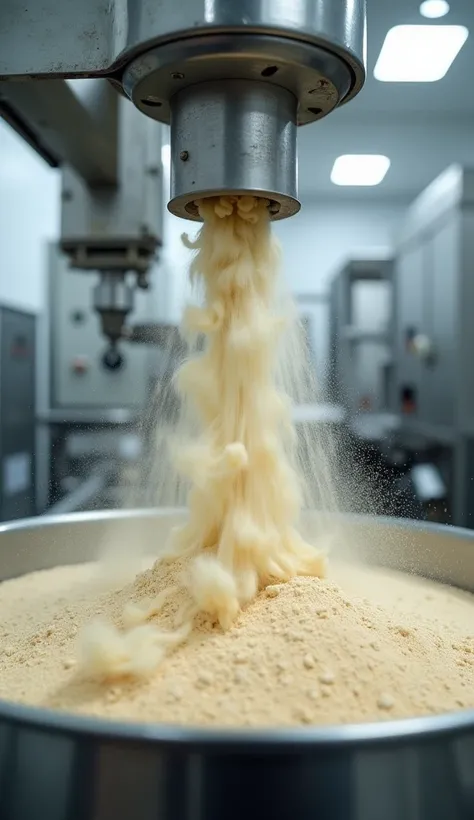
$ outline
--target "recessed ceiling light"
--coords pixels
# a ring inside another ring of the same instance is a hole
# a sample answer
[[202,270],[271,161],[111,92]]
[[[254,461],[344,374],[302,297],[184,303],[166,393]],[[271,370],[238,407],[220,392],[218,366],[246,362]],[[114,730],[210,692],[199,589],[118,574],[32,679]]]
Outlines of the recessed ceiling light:
[[422,16],[431,19],[436,19],[447,15],[450,9],[449,3],[445,0],[424,0],[420,6],[420,12]]
[[390,167],[390,162],[389,158],[383,155],[355,154],[353,155],[341,155],[335,161],[331,173],[331,180],[335,185],[344,186],[375,186],[381,183]]
[[467,39],[469,32],[465,26],[431,25],[398,25],[389,30],[387,34],[374,70],[374,76],[377,80],[385,82],[432,82],[440,80],[444,77]]

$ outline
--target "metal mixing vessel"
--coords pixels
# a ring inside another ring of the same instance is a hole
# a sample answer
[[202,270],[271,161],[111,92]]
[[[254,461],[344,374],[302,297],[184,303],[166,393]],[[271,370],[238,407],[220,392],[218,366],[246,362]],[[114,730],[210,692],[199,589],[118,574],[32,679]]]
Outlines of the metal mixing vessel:
[[[226,820],[394,820],[471,820],[474,816],[474,711],[465,711],[434,717],[361,725],[273,731],[211,731],[159,725],[122,724],[77,717],[0,702],[0,816],[2,820]],[[178,511],[86,514],[22,522],[0,527],[0,578],[15,577],[29,571],[93,559],[102,540],[125,539],[153,548],[182,516]],[[349,518],[351,548],[357,543],[362,557],[376,564],[381,562],[380,543],[389,541],[392,549],[383,551],[386,566],[402,568],[474,591],[474,532],[374,518]],[[308,515],[310,526],[317,526],[318,520]]]

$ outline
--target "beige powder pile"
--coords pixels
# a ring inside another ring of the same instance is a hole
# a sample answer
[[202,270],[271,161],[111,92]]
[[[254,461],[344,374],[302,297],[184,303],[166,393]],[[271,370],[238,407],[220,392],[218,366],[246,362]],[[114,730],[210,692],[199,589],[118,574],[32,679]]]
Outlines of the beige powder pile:
[[[171,565],[156,565],[125,588],[110,592],[101,587],[97,568],[91,565],[40,572],[0,585],[0,698],[104,717],[139,721],[241,726],[325,724],[398,718],[474,707],[474,597],[429,582],[379,570],[333,565],[331,579],[299,578],[269,588],[250,604],[227,633],[201,615],[189,640],[166,659],[154,675],[141,681],[126,679],[102,682],[81,677],[75,662],[78,635],[91,618],[98,615],[120,627],[124,605],[131,600],[140,604],[176,582],[183,566],[182,560]],[[180,591],[151,622],[169,630],[183,600]]]

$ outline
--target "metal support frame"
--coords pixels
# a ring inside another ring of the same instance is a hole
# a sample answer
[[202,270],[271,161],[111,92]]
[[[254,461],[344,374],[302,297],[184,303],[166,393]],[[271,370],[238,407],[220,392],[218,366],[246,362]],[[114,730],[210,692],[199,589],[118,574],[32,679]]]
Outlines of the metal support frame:
[[[212,196],[249,194],[267,199],[271,220],[293,215],[300,207],[297,197],[296,127],[317,121],[358,94],[365,79],[366,39],[366,0],[299,0],[281,0],[277,3],[219,0],[133,0],[31,0],[28,4],[2,0],[0,7],[0,90],[5,118],[53,165],[64,164],[62,246],[77,268],[117,274],[135,270],[141,287],[160,236],[156,234],[161,198],[153,181],[161,183],[161,138],[152,130],[153,120],[170,125],[172,198],[168,206],[175,215],[200,220],[199,199]],[[106,332],[112,340],[117,339],[116,304],[104,313],[112,319]],[[135,103],[111,101],[108,80]],[[63,80],[83,79],[80,85],[72,86]],[[148,116],[141,119],[136,109]]]
[[[0,81],[45,80],[103,78],[117,85],[147,117],[171,125],[171,212],[189,219],[201,219],[196,201],[207,196],[251,194],[267,199],[272,220],[284,218],[299,210],[297,193],[296,126],[317,121],[355,96],[365,80],[366,24],[365,0],[340,0],[335,9],[333,0],[281,0],[277,3],[258,3],[248,0],[231,3],[227,0],[161,0],[138,0],[128,3],[116,0],[31,0],[26,7],[15,0],[2,0],[0,7]],[[55,153],[68,160],[84,176],[81,161],[67,124],[59,142],[50,138],[37,112],[45,108],[36,90],[6,91],[6,114],[18,130],[54,162]],[[63,129],[61,111],[49,115],[56,131]],[[19,110],[31,109],[33,125],[21,114]],[[63,85],[57,93],[65,94]]]
[[[147,274],[162,240],[163,207],[162,138],[162,125],[143,116],[105,80],[90,79],[72,83],[62,80],[0,83],[0,112],[27,141],[53,166],[62,166],[61,247],[69,257],[72,267],[82,270],[102,272],[106,278],[112,271],[122,277],[129,272],[136,273],[138,286],[147,287]],[[117,313],[115,301],[106,306],[105,334],[111,339],[120,336],[125,315]],[[133,306],[133,290],[131,299],[130,310]]]
[[38,78],[52,76],[64,76],[77,77],[106,73],[125,44],[124,24],[127,14],[124,4],[107,0],[64,0],[60,3],[55,0],[33,0],[27,4],[11,0],[2,0],[0,15],[0,79],[10,77],[25,78],[32,75]]
[[[61,246],[71,259],[73,266],[82,270],[133,271],[146,273],[156,248],[162,241],[163,199],[163,178],[161,154],[162,142],[162,125],[143,116],[126,100],[116,96],[117,112],[115,137],[117,145],[117,184],[91,184],[67,165],[63,170],[62,195]],[[103,86],[104,81],[96,81]]]
[[[350,260],[333,279],[331,286],[330,315],[331,352],[330,381],[336,399],[346,405],[352,402],[351,376],[354,370],[354,353],[355,345],[366,343],[379,344],[388,348],[391,342],[390,329],[379,331],[368,331],[353,326],[353,286],[358,282],[383,281],[391,283],[393,276],[393,262],[387,254],[378,258],[358,259]],[[356,408],[349,406],[350,412],[354,413]]]
[[[76,269],[104,272],[105,277],[112,271],[124,275],[130,271],[137,274],[137,284],[141,287],[147,286],[147,274],[158,246],[162,243],[163,180],[161,154],[162,144],[162,125],[143,116],[104,79],[91,79],[73,82],[54,79],[48,81],[24,82],[0,82],[0,113],[25,140],[52,166],[62,168],[61,246]],[[118,334],[113,330],[115,305],[111,303],[107,316],[113,320],[104,327],[105,334],[112,338]],[[0,25],[9,8],[0,8]]]
[[[399,441],[415,452],[423,446],[437,446],[449,453],[451,464],[450,477],[452,524],[474,528],[474,370],[472,366],[472,353],[474,345],[474,326],[471,318],[474,301],[474,278],[472,274],[474,255],[474,169],[453,165],[447,169],[424,190],[409,209],[397,240],[395,258],[395,302],[397,309],[394,320],[395,377],[394,392],[394,407],[400,418]],[[422,349],[408,342],[419,335],[428,340],[431,356],[427,357]],[[407,387],[413,391],[413,405],[409,413],[403,406],[402,393]]]
[[[119,98],[111,84],[100,80],[90,80],[72,84],[63,80],[30,82],[0,82],[0,114],[53,168],[67,163],[90,185],[115,185],[118,181],[117,170],[117,123]],[[0,22],[4,12],[0,11]]]
[[124,65],[137,54],[153,46],[203,34],[211,35],[242,23],[248,33],[263,32],[269,35],[286,34],[300,41],[317,40],[322,47],[328,47],[346,60],[353,72],[353,94],[358,92],[362,78],[360,71],[366,52],[365,2],[342,2],[335,10],[332,2],[306,2],[295,4],[293,0],[263,4],[250,0],[239,0],[239,4],[221,0],[210,3],[206,0],[184,0],[168,3],[147,0],[125,3],[120,0],[67,0],[32,0],[27,4],[12,0],[2,0],[0,12],[0,80],[9,77],[78,77],[114,75],[118,78]]

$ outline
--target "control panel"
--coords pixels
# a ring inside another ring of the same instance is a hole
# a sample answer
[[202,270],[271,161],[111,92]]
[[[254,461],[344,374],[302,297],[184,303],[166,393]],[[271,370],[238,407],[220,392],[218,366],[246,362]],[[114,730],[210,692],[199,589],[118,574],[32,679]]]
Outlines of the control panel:
[[[93,290],[98,278],[95,274],[70,269],[67,260],[55,246],[50,246],[49,258],[46,331],[49,354],[51,401],[51,408],[139,408],[144,404],[149,386],[150,366],[153,350],[144,345],[120,342],[117,349],[111,350],[108,341],[101,333],[100,320],[93,306]],[[144,291],[137,289],[135,293],[135,306],[129,317],[130,324],[153,320],[153,277],[150,290]]]

